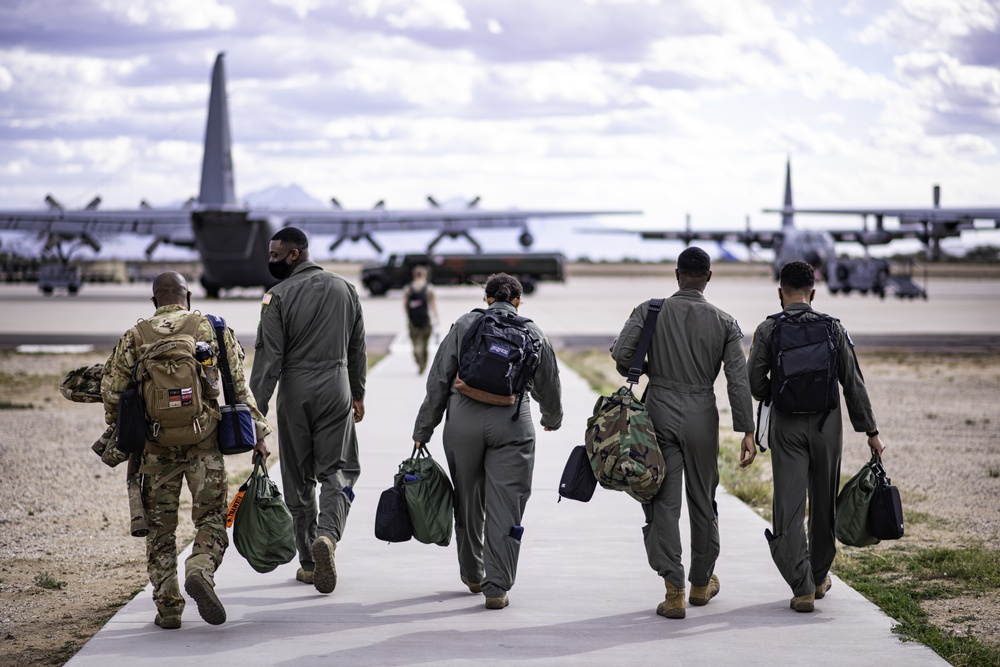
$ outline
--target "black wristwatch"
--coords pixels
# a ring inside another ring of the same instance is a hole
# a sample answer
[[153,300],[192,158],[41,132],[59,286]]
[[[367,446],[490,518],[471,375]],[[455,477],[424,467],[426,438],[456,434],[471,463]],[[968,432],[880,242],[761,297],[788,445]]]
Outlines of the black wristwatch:
[[869,438],[878,436],[879,435],[879,431],[876,427],[876,429],[872,431],[867,431],[866,434]]

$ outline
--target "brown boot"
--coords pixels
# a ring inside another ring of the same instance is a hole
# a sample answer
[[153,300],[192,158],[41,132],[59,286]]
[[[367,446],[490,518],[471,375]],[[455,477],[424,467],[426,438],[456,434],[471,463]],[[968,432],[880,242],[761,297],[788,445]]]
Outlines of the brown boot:
[[181,626],[181,620],[180,616],[172,616],[168,615],[166,616],[158,612],[155,617],[154,622],[155,625],[163,629],[179,629]]
[[472,582],[463,575],[461,575],[461,582],[467,586],[471,593],[476,594],[481,593],[481,584]]
[[684,619],[686,614],[685,609],[685,591],[684,587],[677,587],[665,580],[666,590],[665,601],[660,603],[656,609],[656,613],[667,618],[676,619]]
[[309,585],[313,585],[314,581],[314,570],[306,570],[300,566],[296,573],[296,580]]
[[509,598],[505,595],[498,597],[487,597],[485,603],[485,608],[496,610],[506,608],[509,604]]
[[815,593],[815,599],[820,599],[824,598],[826,593],[831,589],[832,583],[831,577],[828,574],[825,579],[821,584],[817,585]]
[[326,594],[330,593],[335,589],[337,581],[337,574],[335,564],[335,544],[327,536],[319,536],[311,546],[312,555],[315,562],[315,568],[313,572],[313,584],[318,592]]
[[194,573],[186,577],[185,586],[185,591],[197,604],[199,613],[206,622],[212,625],[220,625],[226,622],[226,612],[224,607],[214,591],[214,587],[212,583],[205,579],[201,573]]
[[697,606],[707,605],[709,601],[719,593],[720,589],[720,583],[717,575],[712,574],[709,583],[705,586],[692,586],[689,599],[690,604]]
[[815,594],[806,594],[808,595],[797,596],[793,597],[790,602],[790,608],[795,611],[801,613],[809,613],[814,611],[814,604]]

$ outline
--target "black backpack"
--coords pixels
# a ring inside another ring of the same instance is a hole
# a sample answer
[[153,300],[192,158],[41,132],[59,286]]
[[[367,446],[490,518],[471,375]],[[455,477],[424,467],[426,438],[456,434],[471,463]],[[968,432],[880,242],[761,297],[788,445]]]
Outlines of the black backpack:
[[534,339],[526,324],[532,320],[493,309],[474,309],[483,316],[466,332],[461,344],[459,358],[458,377],[468,387],[501,397],[523,396],[539,362],[540,341]]
[[423,289],[418,291],[411,288],[408,293],[406,305],[409,322],[415,327],[422,328],[427,327],[430,323],[429,308],[427,290],[426,285]]
[[[775,321],[772,330],[770,346],[770,383],[772,406],[782,412],[802,414],[828,413],[839,406],[839,372],[838,347],[836,339],[836,319],[813,311],[800,311],[793,313],[784,312],[768,317]],[[807,318],[801,316],[807,312],[815,316]]]

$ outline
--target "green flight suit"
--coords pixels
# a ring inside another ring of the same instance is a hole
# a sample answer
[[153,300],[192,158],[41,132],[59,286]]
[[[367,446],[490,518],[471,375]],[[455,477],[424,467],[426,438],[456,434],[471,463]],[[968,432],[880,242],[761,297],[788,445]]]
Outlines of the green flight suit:
[[[470,582],[482,584],[482,591],[488,597],[500,597],[513,586],[521,540],[516,536],[530,492],[534,458],[535,431],[531,419],[529,396],[539,402],[542,426],[554,430],[560,428],[562,419],[561,390],[557,361],[549,341],[532,321],[527,325],[533,337],[541,342],[540,361],[520,408],[518,419],[512,420],[516,407],[487,405],[457,392],[452,388],[458,369],[462,338],[482,315],[472,312],[460,317],[441,342],[428,375],[426,397],[417,415],[413,435],[414,442],[427,443],[447,410],[443,439],[443,444],[455,493],[455,528],[460,574]],[[517,312],[513,305],[496,300],[489,308],[512,314]]]
[[[836,497],[838,493],[842,445],[842,418],[836,409],[823,424],[823,431],[819,430],[825,414],[786,414],[772,407],[769,434],[774,485],[772,538],[769,545],[773,560],[796,597],[815,592],[816,582],[824,582],[836,553],[834,522]],[[838,320],[836,324],[839,365],[839,376],[852,426],[858,433],[875,429],[875,419],[850,337]],[[771,331],[774,321],[768,318],[757,327],[749,354],[748,371],[751,390],[754,398],[762,402],[770,398]],[[807,303],[791,303],[784,312],[814,311]],[[809,508],[807,543],[804,521],[807,495]]]
[[[667,468],[662,488],[650,503],[643,505],[647,523],[642,529],[649,564],[662,577],[681,589],[685,584],[679,526],[682,480],[686,494],[690,525],[692,557],[689,580],[694,587],[708,585],[720,551],[716,497],[718,484],[719,416],[714,389],[715,381],[724,365],[733,420],[733,430],[742,434],[753,430],[752,402],[747,382],[741,330],[734,318],[707,302],[701,290],[681,289],[665,300],[648,350],[646,372],[649,379],[646,402]],[[649,305],[649,300],[634,308],[611,350],[619,372],[625,377],[637,347]]]
[[[363,313],[355,288],[344,278],[307,261],[296,266],[287,278],[270,289],[263,298],[250,386],[264,415],[277,382],[282,383],[277,403],[279,445],[284,499],[293,518],[300,563],[306,571],[315,569],[310,545],[320,534],[337,543],[342,536],[360,469],[352,400],[364,398],[367,363]],[[320,484],[319,505],[316,501],[316,484]]]

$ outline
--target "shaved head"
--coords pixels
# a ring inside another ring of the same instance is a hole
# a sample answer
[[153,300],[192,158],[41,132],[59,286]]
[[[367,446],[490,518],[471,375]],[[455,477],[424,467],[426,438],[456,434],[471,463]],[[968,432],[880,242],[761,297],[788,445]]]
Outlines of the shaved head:
[[184,305],[189,306],[189,300],[190,294],[186,280],[179,272],[168,271],[159,274],[154,278],[152,287],[154,304],[158,307],[171,304]]

